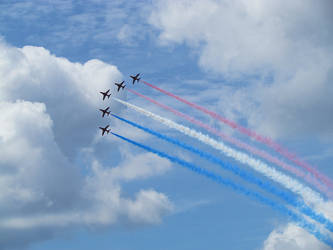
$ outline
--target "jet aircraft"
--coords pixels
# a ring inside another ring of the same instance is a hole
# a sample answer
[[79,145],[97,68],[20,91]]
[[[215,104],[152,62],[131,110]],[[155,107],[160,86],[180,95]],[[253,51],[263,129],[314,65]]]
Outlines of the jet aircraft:
[[101,127],[99,127],[102,131],[102,137],[106,131],[107,135],[108,133],[109,135],[110,129],[106,129],[110,126],[108,124],[105,128]]
[[110,111],[108,111],[110,107],[108,107],[104,109],[99,109],[102,113],[103,111],[102,117],[106,116],[105,115],[105,114],[110,115]]
[[124,81],[120,82],[122,83],[116,83],[114,84],[118,86],[117,92],[118,91],[119,93],[120,88],[124,89],[126,85],[123,85]]
[[134,76],[130,76],[133,80],[132,84],[136,83],[135,82],[135,81],[139,82],[141,78],[138,78],[140,74],[139,72],[138,74]]
[[103,101],[106,97],[110,98],[111,94],[109,94],[110,89],[105,92],[100,92],[103,96]]

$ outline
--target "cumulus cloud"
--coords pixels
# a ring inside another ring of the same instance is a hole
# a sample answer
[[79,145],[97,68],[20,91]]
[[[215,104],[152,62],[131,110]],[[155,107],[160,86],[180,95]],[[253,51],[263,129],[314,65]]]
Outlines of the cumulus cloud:
[[[160,39],[164,42],[171,42],[186,43],[193,46],[201,46],[201,52],[200,60],[203,66],[216,71],[230,74],[234,72],[238,74],[242,72],[252,74],[254,70],[266,69],[271,70],[267,66],[292,70],[298,67],[297,63],[305,64],[304,59],[315,56],[319,59],[326,54],[320,54],[322,48],[331,47],[330,42],[333,38],[332,34],[327,32],[333,20],[327,8],[332,5],[329,1],[323,1],[321,5],[312,0],[302,1],[296,1],[286,4],[285,2],[256,0],[252,1],[233,1],[229,0],[219,1],[212,0],[206,1],[197,0],[193,1],[185,0],[181,1],[158,1],[155,8],[150,17],[150,23],[160,30]],[[306,29],[302,28],[306,24]]]
[[150,153],[145,153],[138,155],[131,155],[127,153],[126,161],[125,161],[115,168],[110,169],[110,178],[117,180],[124,180],[128,181],[133,179],[150,177],[156,175],[162,174],[169,169],[171,166],[170,162],[164,159],[158,159],[154,154]]
[[[163,216],[172,210],[173,206],[166,195],[151,189],[137,191],[133,197],[124,195],[122,191],[122,182],[151,177],[163,173],[169,169],[170,163],[149,154],[134,154],[123,149],[117,160],[126,159],[120,164],[102,162],[95,153],[101,141],[96,139],[98,125],[104,121],[96,109],[107,102],[101,102],[100,90],[111,88],[111,93],[115,93],[112,82],[120,80],[122,76],[116,67],[97,60],[91,60],[83,64],[71,62],[64,58],[57,57],[44,48],[29,46],[14,48],[0,41],[0,127],[0,212],[0,249],[22,249],[30,243],[48,238],[60,232],[73,230],[78,227],[93,226],[97,228],[119,224],[149,224],[160,223]],[[82,164],[77,165],[78,153],[86,152],[92,160],[92,164],[86,162],[87,175],[82,174]],[[116,148],[119,144],[111,140],[103,140],[103,146]],[[113,113],[119,111],[118,107],[112,106]]]
[[168,213],[173,207],[172,205],[166,196],[153,190],[141,190],[136,196],[136,201],[129,201],[129,218],[133,221],[140,223],[157,223],[161,222],[162,215]]
[[[82,65],[78,63],[73,63],[64,58],[58,58],[45,49],[40,47],[26,46],[21,49],[12,48],[1,43],[0,54],[1,61],[0,70],[0,77],[2,81],[0,85],[1,93],[0,100],[9,101],[21,99],[45,103],[48,112],[53,120],[55,139],[60,148],[68,157],[72,157],[75,152],[81,146],[89,143],[94,133],[89,128],[96,122],[95,109],[101,104],[99,91],[110,88],[112,81],[120,79],[122,75],[115,66],[109,65],[97,60],[91,60]],[[85,120],[85,126],[81,123]]]
[[298,227],[293,224],[289,224],[283,228],[274,230],[265,241],[263,246],[263,250],[328,250],[332,248],[317,240],[314,236],[310,235],[304,230]]
[[[1,168],[1,180],[0,184],[2,188],[0,198],[2,204],[0,210],[9,213],[27,208],[32,212],[37,210],[41,211],[52,207],[63,206],[66,204],[70,207],[71,200],[77,191],[74,187],[79,185],[78,175],[60,151],[53,139],[52,126],[52,121],[49,116],[45,113],[46,109],[44,104],[20,101],[13,103],[0,102],[0,108],[2,115],[0,119],[1,129],[0,135],[1,141],[1,158],[0,162]],[[56,180],[61,180],[67,185],[66,189],[60,187]]]
[[[308,232],[292,223],[286,224],[288,225],[278,227],[277,229],[273,230],[265,241],[263,245],[263,250],[321,250],[331,249],[331,248],[313,236],[308,233]],[[333,213],[332,209],[333,203],[332,201],[328,201],[328,202],[317,205],[316,208],[320,213],[325,214],[326,218],[333,218]]]
[[[148,21],[159,31],[159,39],[162,44],[184,43],[199,52],[199,63],[202,68],[210,72],[222,75],[226,80],[237,79],[248,83],[242,90],[229,91],[230,97],[221,91],[223,106],[220,110],[247,119],[248,124],[266,134],[277,137],[295,135],[305,135],[309,133],[316,133],[323,137],[332,136],[332,128],[327,124],[332,124],[333,120],[332,112],[333,106],[332,95],[333,63],[333,35],[330,31],[333,23],[331,12],[333,6],[331,1],[323,1],[319,2],[311,0],[290,2],[273,0],[233,1],[229,0],[217,1],[213,0],[205,1],[199,0],[191,1],[185,0],[176,1],[157,1]],[[225,98],[237,103],[237,108],[223,101]],[[245,95],[245,100],[237,98]]]

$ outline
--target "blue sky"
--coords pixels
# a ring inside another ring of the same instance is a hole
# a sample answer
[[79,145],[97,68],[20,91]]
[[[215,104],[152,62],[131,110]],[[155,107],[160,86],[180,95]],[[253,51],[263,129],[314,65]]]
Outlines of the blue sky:
[[[183,141],[244,169],[283,190],[282,186],[213,149],[151,120],[110,100],[103,102],[98,92],[108,88],[114,93],[113,81],[125,80],[128,87],[193,116],[230,135],[267,151],[277,157],[276,153],[202,114],[140,83],[133,86],[128,75],[141,72],[145,80],[210,109],[279,142],[332,178],[333,140],[332,122],[333,36],[331,29],[333,20],[329,10],[333,7],[331,1],[297,0],[287,4],[277,0],[233,1],[229,0],[133,1],[113,1],[95,0],[83,1],[61,0],[47,1],[36,0],[32,1],[0,1],[0,109],[2,114],[0,139],[0,200],[0,248],[8,250],[77,249],[123,250],[132,249],[261,249],[265,250],[290,249],[331,249],[272,209],[165,160],[127,144],[110,135],[101,137],[97,127],[109,123],[113,131],[216,172],[285,205],[281,200],[202,159],[111,118],[101,118],[97,110],[111,104],[111,110],[123,117]],[[115,95],[134,104],[191,127],[189,123],[125,91]],[[333,219],[332,201],[327,201],[315,209]]]

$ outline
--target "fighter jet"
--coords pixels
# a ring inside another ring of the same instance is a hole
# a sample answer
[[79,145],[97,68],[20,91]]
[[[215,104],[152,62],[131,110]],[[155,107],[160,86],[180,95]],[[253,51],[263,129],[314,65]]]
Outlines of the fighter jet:
[[110,98],[111,94],[108,94],[110,90],[110,89],[105,92],[100,92],[103,96],[103,101],[105,98],[106,97]]
[[124,81],[120,82],[122,83],[116,83],[114,84],[118,86],[117,92],[118,91],[119,93],[120,88],[124,89],[126,85],[123,85]]
[[109,135],[110,129],[109,130],[107,129],[109,126],[108,124],[105,128],[99,127],[102,131],[102,137],[106,131],[107,135],[108,133]]
[[136,76],[130,76],[133,80],[132,84],[136,83],[135,82],[135,81],[139,82],[141,78],[138,78],[140,74],[139,72]]
[[102,112],[103,112],[102,116],[103,118],[105,114],[110,115],[110,111],[108,111],[110,107],[108,107],[104,109],[98,109]]

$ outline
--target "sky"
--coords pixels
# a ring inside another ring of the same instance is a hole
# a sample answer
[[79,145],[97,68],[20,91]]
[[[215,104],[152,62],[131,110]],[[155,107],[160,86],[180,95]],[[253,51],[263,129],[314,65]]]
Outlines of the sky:
[[[0,229],[0,250],[82,250],[96,248],[100,250],[228,249],[233,250],[295,250],[299,249],[326,250],[331,248],[297,225],[287,216],[271,208],[188,170],[179,165],[129,144],[110,134],[102,137],[98,127],[110,124],[111,131],[217,173],[247,188],[288,207],[286,202],[203,159],[124,123],[110,116],[102,118],[98,109],[109,106],[113,113],[198,148],[244,170],[284,191],[289,192],[286,188],[217,150],[123,106],[112,99],[102,100],[100,92],[111,88],[112,95],[203,133],[208,132],[126,91],[130,88],[194,117],[231,136],[269,153],[293,165],[274,151],[206,115],[139,82],[133,85],[129,76],[140,72],[144,80],[215,112],[279,143],[305,160],[326,176],[333,179],[331,164],[333,157],[333,31],[333,2],[329,0],[249,0],[156,0],[152,1],[60,0],[44,1],[0,0]],[[325,198],[322,204],[312,204],[315,210],[333,220],[333,203]],[[113,82],[126,82],[126,90],[117,92]],[[303,183],[299,177],[289,176]],[[221,138],[211,135],[216,141]]]

